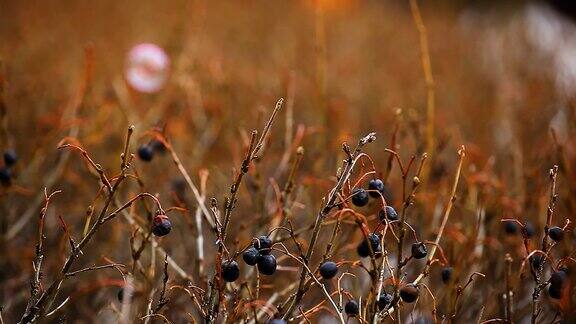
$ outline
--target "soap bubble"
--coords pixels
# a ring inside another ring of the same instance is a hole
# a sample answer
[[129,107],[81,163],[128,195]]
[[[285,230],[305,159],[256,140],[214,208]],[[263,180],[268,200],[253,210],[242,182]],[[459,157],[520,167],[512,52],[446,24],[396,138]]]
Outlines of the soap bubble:
[[156,92],[161,89],[167,80],[170,61],[167,55],[162,48],[154,44],[148,43],[143,43],[135,46],[131,49],[128,55],[126,74],[126,80],[131,87],[140,92],[149,93]]

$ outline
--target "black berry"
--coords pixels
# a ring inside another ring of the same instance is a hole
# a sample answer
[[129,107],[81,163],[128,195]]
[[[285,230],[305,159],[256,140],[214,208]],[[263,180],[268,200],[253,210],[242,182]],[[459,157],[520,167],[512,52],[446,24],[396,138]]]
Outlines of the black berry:
[[321,275],[324,279],[330,279],[334,277],[337,274],[338,270],[337,264],[331,261],[326,261],[321,265],[319,270]]
[[4,161],[6,166],[9,167],[13,166],[17,161],[18,159],[18,157],[15,151],[11,149],[10,149],[6,151],[5,150],[3,157],[4,157]]
[[222,264],[222,276],[224,280],[228,282],[232,282],[236,281],[239,277],[240,275],[240,271],[239,266],[237,262],[233,260],[229,260]]
[[359,244],[357,248],[357,252],[360,257],[369,257],[370,255],[370,245],[372,248],[372,250],[375,254],[381,252],[380,237],[374,233],[370,233],[367,240],[365,239]]
[[393,297],[392,295],[385,292],[382,292],[379,297],[378,302],[378,309],[381,310],[385,309],[391,303],[393,299]]
[[384,223],[385,223],[385,218],[386,218],[390,221],[394,221],[398,219],[398,215],[394,208],[390,206],[385,206],[384,208],[380,210],[378,215],[381,222]]
[[117,293],[117,299],[121,302],[123,302],[124,293],[124,289],[122,288],[120,288]]
[[562,241],[564,234],[563,229],[557,226],[554,226],[548,230],[548,236],[553,240],[557,242]]
[[412,254],[412,257],[416,259],[421,259],[426,257],[427,255],[427,250],[425,244],[422,242],[416,242],[412,244],[411,250]]
[[163,215],[156,215],[153,220],[152,231],[152,233],[156,236],[160,236],[158,237],[164,236],[170,233],[172,226],[171,222],[170,221],[167,216]]
[[345,305],[345,311],[348,316],[355,316],[359,314],[359,306],[357,302],[353,300],[349,300]]
[[549,296],[552,298],[557,299],[561,299],[562,295],[562,289],[563,288],[550,285],[548,288]]
[[358,207],[363,207],[367,205],[369,201],[369,196],[367,191],[361,188],[356,188],[352,193],[352,199],[351,199],[353,204]]
[[453,272],[453,268],[448,266],[446,267],[444,267],[441,271],[441,277],[442,281],[444,284],[448,284],[450,281],[452,277]]
[[8,168],[4,167],[1,167],[0,170],[0,183],[4,186],[10,186],[11,184],[11,180],[12,176],[11,172]]
[[368,182],[368,189],[370,190],[369,195],[375,198],[381,197],[380,196],[380,194],[385,190],[385,186],[382,180],[378,179],[374,179]]
[[154,151],[152,147],[150,145],[144,144],[139,147],[137,152],[139,157],[142,161],[149,162],[153,159],[154,155]]
[[507,234],[512,235],[516,234],[518,231],[518,224],[515,222],[511,221],[508,221],[504,222],[504,229]]
[[256,265],[260,256],[260,252],[255,248],[253,247],[249,247],[243,254],[243,259],[245,263],[251,266],[252,266]]
[[413,303],[417,299],[419,295],[419,291],[417,287],[413,284],[407,284],[400,289],[400,297],[404,302],[409,303]]
[[265,255],[270,254],[272,245],[272,240],[267,236],[263,235],[259,237],[258,237],[257,241],[253,244],[254,247],[259,250],[260,254]]
[[267,255],[261,255],[258,261],[257,265],[258,269],[262,274],[267,275],[272,275],[276,272],[277,264],[275,256],[270,254],[265,254]]

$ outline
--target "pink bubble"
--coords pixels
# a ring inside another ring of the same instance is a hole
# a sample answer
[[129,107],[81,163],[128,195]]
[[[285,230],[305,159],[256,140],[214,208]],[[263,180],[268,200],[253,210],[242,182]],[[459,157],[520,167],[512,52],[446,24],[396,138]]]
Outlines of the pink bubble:
[[170,62],[169,58],[162,48],[154,44],[148,43],[143,43],[135,46],[131,49],[128,55],[126,71],[126,80],[131,87],[140,92],[149,93],[156,92],[162,88],[168,77],[169,66]]

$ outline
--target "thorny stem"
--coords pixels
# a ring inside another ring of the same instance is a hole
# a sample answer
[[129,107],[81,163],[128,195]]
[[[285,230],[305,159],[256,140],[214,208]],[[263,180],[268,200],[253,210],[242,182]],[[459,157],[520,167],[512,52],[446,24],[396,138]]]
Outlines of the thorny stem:
[[373,142],[376,138],[375,133],[369,133],[360,140],[354,152],[350,152],[349,147],[345,144],[343,147],[348,159],[344,160],[343,170],[334,188],[330,191],[326,200],[323,206],[318,213],[314,224],[314,228],[306,254],[303,258],[303,265],[301,271],[298,288],[290,305],[283,315],[283,319],[288,318],[300,302],[305,292],[305,284],[307,276],[305,265],[307,265],[313,254],[314,249],[320,230],[323,219],[325,218],[335,205],[336,200],[344,185],[349,178],[357,160],[358,155],[360,154],[363,147],[368,143]]

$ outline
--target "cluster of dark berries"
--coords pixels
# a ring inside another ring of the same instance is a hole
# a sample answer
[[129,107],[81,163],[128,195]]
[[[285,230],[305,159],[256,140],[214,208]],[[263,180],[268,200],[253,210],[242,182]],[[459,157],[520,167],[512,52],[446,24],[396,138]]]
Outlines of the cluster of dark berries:
[[156,236],[161,237],[166,235],[170,233],[172,226],[172,225],[168,217],[164,214],[158,214],[153,218],[152,227],[152,233]]
[[561,267],[560,269],[552,274],[550,278],[550,285],[548,289],[549,295],[552,298],[557,299],[561,299],[564,286],[570,270],[566,267]]
[[369,257],[371,254],[371,249],[375,256],[381,255],[382,248],[379,235],[373,233],[369,233],[366,240],[365,238],[357,247],[357,252],[360,257]]
[[139,157],[142,161],[149,162],[153,159],[155,152],[159,152],[162,153],[166,151],[166,146],[161,141],[157,140],[153,140],[146,144],[142,144],[138,149],[137,153]]
[[369,201],[370,197],[378,198],[382,195],[386,201],[391,201],[391,196],[389,191],[383,181],[379,179],[374,179],[369,182],[368,187],[368,191],[362,188],[357,188],[353,190],[351,200],[354,205],[358,207],[363,207],[367,205]]
[[4,160],[4,166],[0,168],[0,183],[4,186],[10,186],[12,178],[12,168],[18,160],[18,157],[15,151],[11,149],[5,151],[3,156]]
[[243,254],[243,259],[246,264],[252,266],[256,265],[260,273],[267,275],[272,275],[276,272],[277,264],[275,256],[271,254],[272,240],[267,236],[264,235],[259,237],[253,244],[253,246],[247,249]]

